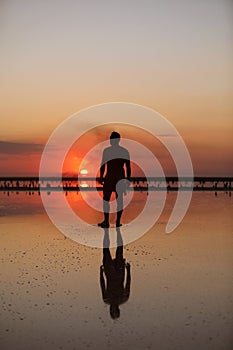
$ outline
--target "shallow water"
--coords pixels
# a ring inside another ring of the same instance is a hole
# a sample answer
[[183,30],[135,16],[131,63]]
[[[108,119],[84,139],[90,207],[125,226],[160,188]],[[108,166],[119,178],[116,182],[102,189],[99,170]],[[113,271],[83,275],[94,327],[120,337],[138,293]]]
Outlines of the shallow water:
[[[182,222],[171,235],[164,234],[167,220],[174,204],[175,194],[170,193],[163,212],[154,227],[139,239],[125,246],[122,254],[131,267],[131,278],[129,300],[120,306],[120,318],[113,320],[110,315],[109,306],[103,301],[100,283],[100,269],[103,257],[103,249],[84,246],[67,238],[57,230],[47,217],[38,194],[30,195],[25,193],[5,195],[0,193],[1,283],[1,321],[0,340],[1,348],[8,349],[104,349],[230,349],[232,345],[232,262],[232,219],[233,199],[224,193],[219,193],[216,198],[213,193],[194,193],[190,208]],[[87,216],[90,221],[101,219],[101,212],[94,216]],[[140,195],[132,206],[141,208]],[[115,257],[115,249],[111,249],[111,253]],[[99,234],[103,236],[102,230],[98,229]],[[70,197],[69,201],[78,204]],[[124,225],[121,230],[124,236]]]

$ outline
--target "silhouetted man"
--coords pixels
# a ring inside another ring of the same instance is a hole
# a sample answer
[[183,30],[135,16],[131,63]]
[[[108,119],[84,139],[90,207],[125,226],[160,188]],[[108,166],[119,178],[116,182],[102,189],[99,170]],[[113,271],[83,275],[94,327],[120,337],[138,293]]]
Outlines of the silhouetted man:
[[[116,252],[115,259],[112,259],[109,247],[109,229],[107,228],[104,229],[105,232],[103,248],[103,264],[100,268],[100,282],[103,300],[106,303],[110,305],[110,314],[113,319],[120,318],[120,311],[119,306],[124,303],[129,299],[130,291],[131,276],[130,271],[130,264],[125,262],[125,260],[123,257],[123,243],[121,235],[120,229],[121,228],[117,227],[117,247]],[[126,280],[125,279],[125,270],[127,271]]]
[[[129,152],[123,147],[119,146],[120,138],[120,134],[114,131],[110,137],[110,142],[111,146],[105,149],[104,148],[100,170],[100,176],[99,183],[103,185],[103,201],[104,221],[97,225],[103,228],[109,228],[109,214],[110,206],[109,202],[113,191],[116,193],[117,207],[117,211],[116,226],[118,227],[122,225],[120,223],[123,210],[123,193],[126,193],[126,182],[124,181],[125,177],[125,167],[126,169],[126,178],[130,181],[131,174],[130,157]],[[104,178],[104,176],[106,170],[106,174]]]

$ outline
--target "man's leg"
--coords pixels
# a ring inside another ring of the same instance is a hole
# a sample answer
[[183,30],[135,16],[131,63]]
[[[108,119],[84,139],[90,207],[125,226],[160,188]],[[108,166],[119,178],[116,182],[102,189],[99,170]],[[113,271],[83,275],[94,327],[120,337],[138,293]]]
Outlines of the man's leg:
[[104,228],[104,235],[103,244],[103,248],[109,248],[110,246],[109,232],[109,228]]
[[105,187],[103,189],[103,207],[104,217],[104,221],[98,224],[98,226],[105,227],[109,227],[109,216],[110,206],[109,202],[111,197],[112,191]]
[[123,212],[123,192],[120,188],[116,194],[117,206],[117,214],[116,225],[117,227],[121,226],[121,222],[120,224],[122,214]]
[[111,254],[109,248],[110,244],[109,235],[109,228],[105,228],[104,231],[103,249],[103,264],[105,268],[109,266],[112,262],[112,259]]
[[121,233],[121,231],[120,227],[116,227],[117,237],[117,247],[118,247],[122,246],[123,248],[123,241]]
[[109,223],[109,219],[110,205],[109,200],[110,202],[111,195],[111,191],[105,189],[103,193],[103,204],[104,220],[105,222]]
[[118,272],[118,277],[120,277],[123,285],[124,281],[125,271],[125,260],[123,257],[123,242],[119,226],[116,230],[117,230],[117,246],[115,258],[116,265],[115,265]]

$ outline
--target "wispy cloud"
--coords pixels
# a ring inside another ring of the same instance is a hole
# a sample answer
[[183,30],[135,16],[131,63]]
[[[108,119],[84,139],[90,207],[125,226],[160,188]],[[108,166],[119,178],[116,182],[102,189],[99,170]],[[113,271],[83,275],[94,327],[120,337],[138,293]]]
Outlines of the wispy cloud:
[[38,154],[42,152],[44,147],[44,145],[43,144],[29,143],[25,143],[6,141],[0,141],[0,153],[3,154],[17,155],[22,154]]
[[161,137],[165,137],[163,138],[170,137],[177,137],[177,135],[173,134],[159,134],[156,136]]

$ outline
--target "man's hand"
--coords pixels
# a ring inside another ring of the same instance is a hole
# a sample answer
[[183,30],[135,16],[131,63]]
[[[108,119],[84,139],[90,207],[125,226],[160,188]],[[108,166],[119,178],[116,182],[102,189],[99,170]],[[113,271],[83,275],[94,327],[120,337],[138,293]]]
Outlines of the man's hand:
[[129,192],[130,184],[130,180],[129,179],[125,179],[124,182],[124,193],[126,196],[127,192]]
[[103,177],[99,177],[101,178],[97,178],[99,179],[97,180],[100,185],[103,185],[104,183],[104,178]]
[[128,272],[130,269],[130,264],[129,263],[125,263],[127,264],[125,265]]

